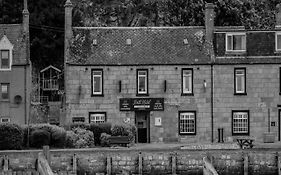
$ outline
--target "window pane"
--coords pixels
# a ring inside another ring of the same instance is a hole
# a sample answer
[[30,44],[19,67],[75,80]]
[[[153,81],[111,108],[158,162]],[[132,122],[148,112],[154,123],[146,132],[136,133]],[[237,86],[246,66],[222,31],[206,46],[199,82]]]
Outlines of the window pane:
[[138,85],[137,89],[138,87],[138,93],[147,93],[147,72],[145,71],[139,71],[137,72],[138,76],[138,82],[137,87]]
[[236,70],[235,72],[236,76],[235,74],[236,80],[235,80],[236,82],[236,92],[240,93],[244,93],[245,91],[245,71],[243,70]]
[[242,50],[242,35],[234,35],[233,38],[233,50]]
[[146,91],[145,86],[145,77],[139,77],[139,92],[145,92]]
[[183,93],[192,93],[192,71],[190,70],[184,70],[183,73]]
[[4,50],[6,51],[1,51],[1,68],[9,68],[10,67],[9,62],[9,51],[8,51]]
[[232,47],[232,36],[230,35],[231,36],[227,36],[227,50],[233,50]]
[[9,97],[9,85],[7,84],[3,84],[2,83],[1,88],[2,99],[8,99]]
[[195,132],[195,114],[193,112],[189,112],[187,113],[181,113],[180,116],[180,123],[179,125],[180,133],[185,134],[194,134]]
[[94,92],[101,92],[101,77],[94,77]]
[[90,123],[104,123],[105,121],[105,114],[90,114]]
[[95,71],[94,70],[93,75],[102,75],[102,72],[100,71]]
[[246,112],[237,112],[233,113],[233,133],[243,133],[247,134],[248,132],[248,113]]
[[277,35],[277,48],[278,50],[281,49],[281,35]]

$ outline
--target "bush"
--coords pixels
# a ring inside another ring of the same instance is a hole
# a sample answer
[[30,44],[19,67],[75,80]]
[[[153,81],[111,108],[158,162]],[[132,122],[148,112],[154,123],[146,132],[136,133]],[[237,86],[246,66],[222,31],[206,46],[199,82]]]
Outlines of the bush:
[[128,136],[129,138],[130,143],[134,143],[135,139],[136,131],[136,127],[134,125],[128,124],[121,124],[119,125],[114,125],[111,130],[113,136]]
[[89,124],[81,122],[77,122],[79,123],[71,123],[69,126],[70,130],[74,129],[75,128],[82,128],[87,130],[88,128],[89,130]]
[[93,132],[94,135],[95,145],[99,145],[101,144],[101,140],[100,140],[102,132],[103,133],[111,134],[111,123],[101,123],[97,124],[93,123],[94,124],[90,124],[89,129],[89,130]]
[[66,131],[66,141],[65,146],[68,148],[75,148],[75,144],[74,144],[77,138],[77,136],[74,132],[70,130],[71,131]]
[[77,148],[87,148],[94,147],[94,137],[93,132],[90,131],[82,128],[77,127],[72,130],[74,133],[73,139],[74,141],[74,147]]
[[102,133],[100,137],[100,142],[101,146],[105,147],[109,147],[110,146],[109,139],[110,136],[112,136],[106,133]]
[[22,149],[23,141],[23,129],[17,125],[15,124],[6,123],[4,124],[0,124],[0,150]]
[[31,132],[30,142],[30,146],[33,147],[38,148],[42,148],[42,146],[46,145],[50,145],[50,133],[47,131],[43,129],[37,129],[39,130],[35,130]]

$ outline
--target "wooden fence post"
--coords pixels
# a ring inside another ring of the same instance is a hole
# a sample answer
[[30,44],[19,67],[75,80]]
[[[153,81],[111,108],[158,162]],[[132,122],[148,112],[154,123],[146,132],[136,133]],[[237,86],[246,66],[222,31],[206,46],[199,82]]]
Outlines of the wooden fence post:
[[176,163],[177,154],[175,153],[173,154],[172,155],[172,175],[176,175],[176,166],[177,168]]
[[107,175],[111,175],[111,167],[112,169],[111,162],[111,157],[107,157]]
[[278,171],[278,175],[281,175],[281,158],[279,152],[277,152],[277,165]]
[[248,158],[248,154],[244,153],[243,155],[244,163],[244,175],[248,175],[248,165],[249,164],[248,160],[249,162]]
[[138,158],[138,171],[139,175],[142,175],[143,171],[143,159],[142,154],[140,151]]
[[49,165],[50,165],[50,153],[49,146],[43,146],[43,154],[45,157]]
[[4,165],[3,169],[4,171],[8,171],[9,169],[9,162],[8,157],[6,154],[4,157]]

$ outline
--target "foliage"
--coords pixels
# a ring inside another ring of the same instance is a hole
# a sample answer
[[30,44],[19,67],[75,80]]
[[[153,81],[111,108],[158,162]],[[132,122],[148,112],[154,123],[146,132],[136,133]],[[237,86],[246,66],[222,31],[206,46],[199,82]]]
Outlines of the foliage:
[[94,147],[94,136],[92,132],[88,130],[81,128],[77,127],[72,130],[74,134],[72,137],[74,142],[73,143],[74,147],[77,148],[89,148]]
[[75,148],[75,144],[74,146],[77,137],[75,133],[71,130],[70,131],[66,131],[66,142],[65,146],[68,148]]
[[109,147],[110,146],[109,139],[110,136],[112,136],[106,133],[101,133],[100,138],[100,145],[104,147]]
[[11,124],[7,123],[8,124],[4,123],[6,124],[0,124],[0,150],[17,149],[22,149],[23,141],[23,132],[22,128],[15,124]]
[[112,136],[128,136],[129,138],[130,143],[133,143],[135,140],[136,131],[136,127],[134,125],[128,124],[120,124],[118,125],[114,125],[111,130],[112,134]]
[[101,143],[101,135],[102,133],[111,134],[111,123],[99,123],[97,124],[94,123],[90,124],[89,130],[93,132],[94,135],[95,145],[100,145]]
[[69,127],[70,131],[71,130],[78,127],[81,128],[85,129],[89,129],[89,124],[81,122],[77,122],[79,123],[71,123]]
[[36,129],[31,132],[30,141],[30,146],[36,148],[41,148],[45,145],[50,145],[51,136],[49,132],[47,130],[41,129]]

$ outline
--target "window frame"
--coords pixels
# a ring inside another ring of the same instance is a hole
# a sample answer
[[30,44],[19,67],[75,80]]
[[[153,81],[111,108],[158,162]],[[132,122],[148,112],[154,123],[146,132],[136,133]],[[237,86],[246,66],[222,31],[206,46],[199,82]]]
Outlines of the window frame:
[[[10,117],[1,117],[0,119],[0,123],[10,123],[11,121]],[[7,119],[9,121],[7,122],[3,122],[3,119]]]
[[[179,111],[178,114],[178,134],[181,135],[196,135],[197,131],[197,116],[196,111],[192,111],[193,110],[189,111]],[[181,120],[180,118],[182,113],[193,113],[194,115],[194,123],[195,127],[194,128],[194,132],[186,133],[182,133],[181,130],[180,124]]]
[[[281,32],[275,32],[275,50],[276,52],[281,52],[281,48],[280,49],[278,49],[278,40],[277,40],[277,37],[279,35],[281,36]],[[281,46],[280,47],[281,47]]]
[[[240,33],[226,33],[225,38],[225,48],[226,52],[246,52],[247,44],[246,46],[247,42],[247,38],[246,33],[242,32],[238,32]],[[234,50],[233,47],[233,36],[237,36],[240,35],[244,35],[245,37],[245,49],[243,50]],[[232,50],[228,50],[228,36],[231,36],[232,38]]]
[[[1,49],[0,52],[0,70],[11,70],[11,55],[10,54],[11,50],[7,49]],[[8,68],[2,68],[2,52],[8,52]]]
[[[10,84],[8,83],[1,83],[0,86],[0,92],[1,96],[0,97],[1,101],[9,101],[10,99]],[[4,85],[7,85],[7,98],[3,98],[2,86]]]
[[[137,69],[136,72],[136,96],[149,96],[149,76],[148,69]],[[146,91],[144,92],[139,92],[139,72],[145,72],[146,74],[145,84],[146,86]]]
[[[194,94],[194,75],[193,68],[182,68],[181,75],[181,95],[183,96],[188,95],[193,96]],[[184,75],[184,71],[191,71],[191,92],[185,92],[184,89],[184,83],[185,85],[184,81],[185,83],[184,79],[185,81],[184,77],[185,79]]]
[[[103,123],[107,122],[107,117],[106,112],[89,112],[89,123],[91,123],[91,115],[94,114],[103,114],[104,116],[104,122],[101,123]],[[96,123],[96,122],[93,124],[98,124],[100,123]]]
[[[91,94],[92,98],[94,96],[104,96],[104,80],[103,73],[103,69],[91,69]],[[94,74],[95,70],[97,72],[101,72],[101,77],[100,75],[101,79],[100,85],[101,91],[99,92],[94,92]]]
[[[72,117],[72,123],[84,123],[85,122],[85,117]],[[80,120],[80,119],[83,119],[83,121],[75,121],[75,120],[78,120],[79,119]],[[75,121],[75,122],[74,121]]]
[[[247,95],[247,79],[246,68],[244,67],[237,67],[235,68],[234,69],[234,95]],[[236,71],[239,70],[243,70],[244,74],[244,91],[237,91],[237,86],[236,77],[237,79]]]
[[[232,110],[231,122],[232,136],[249,136],[250,134],[250,111],[248,110]],[[247,126],[248,130],[247,133],[234,133],[234,126],[233,128],[234,124],[234,113],[240,113],[238,112],[243,113],[247,113],[248,117],[247,119],[248,121]]]

